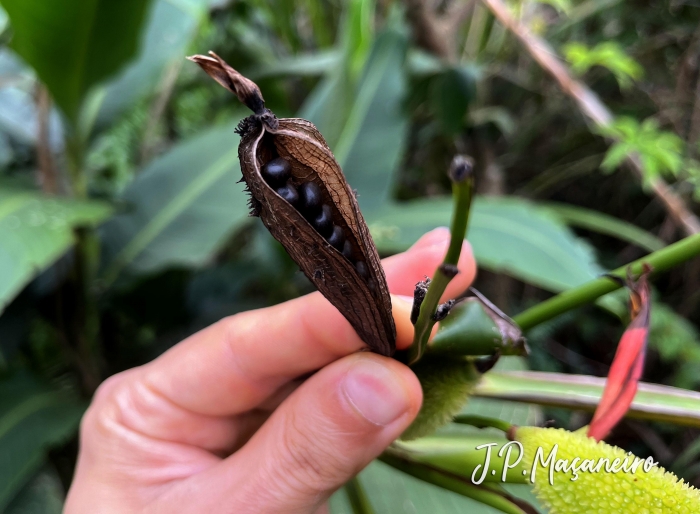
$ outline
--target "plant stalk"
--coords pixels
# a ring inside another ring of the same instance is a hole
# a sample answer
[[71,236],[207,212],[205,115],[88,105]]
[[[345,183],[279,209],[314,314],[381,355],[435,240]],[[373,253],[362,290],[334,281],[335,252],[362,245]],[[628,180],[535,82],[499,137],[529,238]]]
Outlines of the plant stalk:
[[344,488],[352,508],[354,514],[376,514],[367,495],[362,485],[357,476],[355,476],[350,481],[345,484]]
[[507,433],[513,426],[512,424],[497,418],[493,418],[475,415],[459,415],[454,417],[453,422],[459,424],[464,424],[473,426],[477,428],[494,428]]
[[448,270],[456,268],[466,234],[474,189],[473,165],[472,160],[458,155],[453,161],[450,170],[450,175],[453,183],[452,188],[455,205],[450,230],[451,235],[450,244],[442,264],[436,271],[421,305],[419,315],[415,324],[414,337],[412,345],[409,350],[408,365],[415,364],[425,353],[432,329],[436,322],[434,316],[441,297],[447,286],[454,276]]
[[438,486],[475,500],[507,514],[528,514],[537,512],[534,508],[501,492],[482,485],[474,485],[467,479],[429,465],[413,461],[408,458],[387,451],[380,456],[379,460],[403,472],[421,480]]
[[[602,296],[620,288],[621,284],[607,277],[601,277],[559,294],[524,311],[513,318],[523,331],[530,329],[563,313],[593,301]],[[609,274],[625,279],[628,267],[636,277],[642,272],[642,265],[647,262],[653,269],[652,276],[666,271],[700,254],[700,234],[695,234],[615,270]]]

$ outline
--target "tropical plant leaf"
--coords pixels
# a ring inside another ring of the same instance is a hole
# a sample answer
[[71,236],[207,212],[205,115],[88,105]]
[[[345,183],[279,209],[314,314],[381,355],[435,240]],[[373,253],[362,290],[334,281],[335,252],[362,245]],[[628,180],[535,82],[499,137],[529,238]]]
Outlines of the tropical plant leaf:
[[393,171],[398,165],[405,143],[407,123],[401,110],[405,87],[405,77],[402,67],[407,41],[400,32],[389,30],[379,36],[372,51],[359,87],[356,101],[334,151],[351,185],[357,189],[360,206],[366,211],[379,208],[389,197]]
[[[400,472],[385,464],[376,461],[371,464],[358,476],[376,513],[417,514],[450,514],[465,512],[476,514],[497,514],[501,511],[455,493],[417,479]],[[353,514],[343,497],[345,493],[341,491],[334,496],[331,501],[331,513],[336,514]],[[516,496],[526,498],[526,501],[531,501],[530,486],[508,486],[508,492]]]
[[40,384],[28,375],[21,374],[0,382],[0,510],[4,508],[42,465],[47,448],[60,443],[74,433],[86,406],[72,394],[64,391],[53,390]]
[[309,120],[317,126],[331,148],[335,150],[339,137],[343,131],[356,96],[359,73],[364,68],[374,37],[374,31],[366,29],[372,25],[362,23],[372,9],[373,0],[353,0],[346,3],[339,29],[338,43],[333,51],[337,54],[337,58],[317,87],[309,94],[300,110],[299,117]]
[[547,208],[568,225],[593,231],[602,234],[608,235],[633,244],[650,252],[656,251],[666,246],[662,239],[628,222],[600,212],[572,205],[548,202],[538,204]]
[[[484,375],[475,390],[475,395],[485,398],[493,398],[589,411],[594,411],[600,400],[606,379],[591,376],[541,372],[512,371],[510,372],[491,372]],[[688,426],[700,427],[700,393],[672,387],[640,382],[638,391],[626,416],[641,419],[663,421]]]
[[[511,197],[507,198],[477,198],[474,203],[467,237],[472,244],[478,264],[495,272],[501,272],[551,291],[560,291],[579,285],[600,275],[603,271],[596,262],[592,249],[584,242],[573,234],[546,209],[521,199]],[[403,204],[388,204],[382,209],[367,216],[370,229],[380,252],[394,252],[403,251],[426,232],[436,227],[449,225],[453,206],[448,198],[413,201]]]
[[447,134],[454,135],[461,131],[465,123],[465,116],[469,105],[474,99],[476,95],[476,74],[474,68],[460,66],[446,69],[434,79],[433,88],[431,98],[434,112],[441,125]]
[[391,186],[392,172],[397,166],[404,146],[407,124],[401,110],[401,105],[405,91],[405,76],[403,68],[407,40],[401,31],[391,25],[377,37],[371,50],[355,92],[347,81],[347,76],[340,73],[324,79],[310,96],[300,116],[314,122],[329,143],[351,186],[358,190],[358,199],[364,213],[377,208],[388,198]]
[[1,188],[0,193],[0,271],[0,313],[28,282],[62,256],[74,243],[73,229],[78,226],[94,226],[108,217],[112,209],[102,202],[77,201],[43,196],[33,191],[11,188]]
[[251,80],[258,80],[262,78],[282,76],[320,76],[325,74],[328,70],[338,66],[342,57],[341,52],[337,49],[330,49],[307,54],[303,54],[292,56],[270,63],[261,65],[248,72],[247,75]]
[[65,496],[59,476],[53,469],[46,467],[24,486],[4,511],[4,514],[60,514],[63,510],[64,496]]
[[185,61],[185,54],[195,35],[197,29],[207,12],[209,0],[154,0],[154,4],[141,36],[140,50],[137,57],[130,63],[112,80],[106,86],[99,113],[98,123],[104,124],[112,120],[141,97],[152,92],[160,82],[161,76],[167,64],[176,60]]
[[208,131],[195,138],[180,144],[148,165],[125,191],[121,197],[127,208],[103,227],[103,263],[101,277],[109,285],[124,272],[130,275],[155,272],[170,266],[200,266],[208,260],[232,230],[246,221],[248,213],[247,198],[243,191],[243,185],[237,183],[240,177],[237,146],[240,137],[233,132],[237,121]]
[[149,0],[121,0],[117,2],[94,0],[75,1],[71,0],[55,0],[48,2],[37,0],[3,0],[2,4],[9,16],[13,30],[12,46],[19,55],[36,70],[39,77],[47,86],[58,105],[71,120],[75,121],[83,98],[91,87],[114,73],[136,53],[142,24],[149,5]]

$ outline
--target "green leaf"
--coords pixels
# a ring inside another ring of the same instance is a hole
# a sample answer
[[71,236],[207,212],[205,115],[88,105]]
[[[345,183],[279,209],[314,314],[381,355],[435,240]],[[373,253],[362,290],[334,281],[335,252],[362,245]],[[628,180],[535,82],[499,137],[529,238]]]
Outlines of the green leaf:
[[[359,475],[359,479],[363,486],[376,512],[381,513],[404,514],[451,514],[458,513],[481,514],[498,514],[500,511],[455,493],[417,479],[400,472],[380,462],[375,461],[371,464]],[[342,499],[338,493],[331,500],[331,513],[336,514],[352,514],[351,510],[342,503]],[[514,488],[509,487],[509,493],[519,496],[528,495],[529,486],[519,486]]]
[[0,510],[4,508],[42,465],[48,448],[64,441],[75,433],[86,406],[72,394],[43,386],[27,375],[18,375],[0,382]]
[[550,210],[565,223],[571,226],[582,228],[614,237],[638,246],[651,252],[658,250],[666,246],[662,240],[654,235],[628,222],[600,212],[577,206],[549,202],[539,204]]
[[674,133],[659,130],[657,121],[650,117],[640,124],[633,118],[623,116],[617,118],[608,126],[597,129],[599,133],[617,141],[609,149],[601,166],[604,171],[612,171],[627,157],[637,154],[642,165],[644,183],[647,187],[654,178],[663,173],[675,176],[680,172],[683,162],[684,141]]
[[252,80],[257,80],[262,78],[282,76],[319,76],[323,75],[330,69],[338,66],[342,56],[340,51],[336,49],[330,49],[307,54],[303,54],[287,57],[276,62],[261,65],[251,70],[247,75]]
[[[475,390],[474,395],[490,399],[501,399],[581,410],[593,412],[599,403],[607,379],[589,376],[542,372],[512,371],[510,372],[491,372],[484,375]],[[661,421],[687,426],[700,427],[700,393],[674,387],[645,383],[640,383],[637,393],[627,414],[629,417],[648,420]]]
[[379,208],[389,197],[393,172],[398,165],[403,152],[406,136],[407,122],[401,108],[406,86],[403,65],[407,41],[404,35],[394,30],[389,30],[379,35],[373,48],[358,89],[358,93],[334,151],[351,186],[357,190],[360,206],[366,211]]
[[9,16],[13,30],[12,46],[36,71],[41,80],[46,84],[56,102],[68,117],[75,122],[82,101],[89,89],[115,72],[136,53],[142,24],[150,0],[86,0],[78,2],[71,0],[53,0],[49,2],[38,0],[1,0]]
[[[545,208],[515,197],[491,198],[477,198],[474,203],[468,233],[468,239],[472,245],[478,264],[490,270],[505,273],[524,281],[552,291],[561,291],[586,282],[600,275],[604,271],[597,263],[590,247],[575,236]],[[426,232],[438,226],[448,226],[453,204],[446,198],[411,201],[403,204],[390,204],[375,213],[369,213],[367,217],[378,250],[387,253],[403,251]]]
[[619,44],[613,41],[605,41],[590,49],[581,43],[569,43],[563,48],[566,59],[570,62],[575,73],[582,74],[595,65],[607,68],[615,77],[622,89],[632,86],[632,81],[642,77],[644,70],[640,64],[626,54]]
[[338,42],[334,51],[338,56],[333,67],[328,68],[328,73],[306,99],[300,110],[299,117],[309,120],[317,126],[331,148],[335,149],[356,98],[359,74],[365,65],[374,37],[374,31],[369,24],[368,15],[374,0],[353,0],[346,3],[338,32]]
[[301,116],[315,123],[330,145],[351,186],[358,190],[359,202],[365,213],[383,204],[389,195],[393,170],[397,167],[404,147],[407,124],[401,108],[406,86],[403,65],[407,43],[405,35],[399,30],[389,26],[376,38],[355,93],[345,76],[339,74],[326,79],[313,91],[302,110]]
[[247,198],[243,191],[244,186],[236,183],[240,177],[237,146],[240,137],[234,133],[235,122],[208,131],[193,139],[180,144],[145,167],[125,191],[122,197],[128,208],[113,218],[102,230],[104,255],[101,277],[109,285],[125,271],[128,275],[151,273],[172,266],[200,266],[209,260],[229,234],[248,219]]
[[431,97],[433,109],[439,122],[447,134],[454,135],[460,132],[464,125],[467,108],[476,95],[476,76],[472,69],[464,67],[454,67],[446,70],[436,77],[434,81]]
[[57,473],[53,470],[47,467],[33,478],[30,482],[25,485],[4,511],[4,514],[59,514],[63,511],[64,495],[62,483]]
[[72,200],[44,196],[32,191],[4,187],[0,192],[0,280],[0,313],[11,300],[39,273],[47,268],[66,252],[74,243],[73,227],[81,226],[94,226],[108,217],[112,209],[104,203]]
[[206,16],[208,0],[155,0],[150,16],[141,36],[140,50],[138,56],[129,64],[111,81],[106,86],[105,95],[100,108],[98,123],[105,124],[112,120],[141,97],[155,90],[161,80],[162,74],[167,64],[176,60],[183,60],[202,20]]

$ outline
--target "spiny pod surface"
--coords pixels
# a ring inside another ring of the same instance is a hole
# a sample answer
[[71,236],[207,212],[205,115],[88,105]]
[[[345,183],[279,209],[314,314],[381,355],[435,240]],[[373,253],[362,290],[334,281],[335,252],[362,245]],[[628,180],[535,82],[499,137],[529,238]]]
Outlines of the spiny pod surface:
[[196,55],[190,58],[223,86],[238,96],[255,113],[241,122],[237,130],[241,136],[239,155],[243,176],[251,195],[251,214],[259,217],[271,233],[283,246],[321,293],[346,317],[360,337],[375,352],[388,356],[394,353],[396,335],[387,283],[378,254],[355,197],[330,149],[322,136],[311,122],[301,119],[278,119],[266,108],[258,86],[234,70],[211,51],[209,56]]

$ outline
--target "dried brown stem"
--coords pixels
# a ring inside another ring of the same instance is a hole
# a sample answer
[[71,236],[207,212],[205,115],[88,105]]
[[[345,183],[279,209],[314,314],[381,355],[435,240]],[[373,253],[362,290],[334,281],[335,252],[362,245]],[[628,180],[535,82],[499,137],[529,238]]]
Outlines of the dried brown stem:
[[[498,20],[519,39],[525,49],[540,66],[553,76],[563,91],[574,100],[580,111],[592,121],[597,127],[605,127],[613,121],[613,114],[601,101],[597,95],[584,84],[572,77],[567,66],[560,61],[554,51],[547,42],[531,33],[528,28],[513,17],[502,0],[482,0]],[[652,181],[650,185],[654,193],[664,206],[670,216],[681,229],[688,235],[700,233],[700,221],[686,205],[682,198],[677,195],[662,178],[657,178]],[[632,156],[627,160],[628,164],[639,179],[643,178],[643,169],[638,157]]]
[[51,99],[45,86],[38,84],[36,92],[37,118],[37,154],[39,169],[40,180],[43,192],[54,195],[58,192],[57,187],[56,171],[50,145],[50,131],[49,127],[51,107]]

